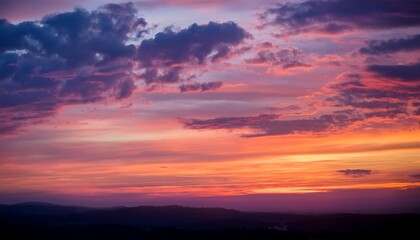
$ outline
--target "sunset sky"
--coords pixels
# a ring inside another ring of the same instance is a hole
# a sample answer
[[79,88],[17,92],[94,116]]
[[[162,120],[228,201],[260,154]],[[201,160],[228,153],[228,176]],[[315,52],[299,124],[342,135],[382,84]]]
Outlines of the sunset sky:
[[86,206],[151,205],[217,206],[246,210],[275,211],[327,211],[410,212],[420,206],[420,2],[416,0],[333,0],[274,1],[252,0],[146,0],[133,2],[88,0],[1,0],[0,9],[0,203],[39,201]]

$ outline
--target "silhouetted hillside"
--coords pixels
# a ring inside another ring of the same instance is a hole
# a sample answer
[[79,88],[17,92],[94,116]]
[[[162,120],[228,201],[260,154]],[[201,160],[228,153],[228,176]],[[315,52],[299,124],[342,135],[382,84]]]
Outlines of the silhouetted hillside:
[[361,239],[420,239],[420,231],[417,226],[420,222],[420,214],[371,215],[346,214],[306,215],[270,213],[249,213],[219,208],[194,208],[175,206],[169,206],[157,207],[153,206],[125,207],[102,209],[63,206],[38,203],[27,203],[11,205],[0,205],[0,223],[1,231],[12,239],[219,239]]
[[0,216],[15,216],[13,217],[22,216],[45,215],[56,215],[65,214],[78,213],[92,210],[92,208],[83,207],[75,206],[63,206],[54,204],[38,202],[26,202],[24,203],[20,203],[12,205],[0,205]]

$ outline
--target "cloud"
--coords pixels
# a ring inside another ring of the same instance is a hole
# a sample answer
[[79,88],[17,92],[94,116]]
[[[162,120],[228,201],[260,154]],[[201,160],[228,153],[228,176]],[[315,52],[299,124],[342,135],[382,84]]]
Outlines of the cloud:
[[420,6],[417,0],[405,0],[403,5],[399,0],[372,0],[368,1],[360,0],[354,0],[350,1],[344,0],[307,0],[305,1],[300,1],[277,4],[263,12],[260,16],[266,25],[271,25],[280,27],[281,35],[296,34],[307,32],[319,32],[333,34],[339,33],[356,29],[381,29],[400,28],[416,26],[420,26],[420,16],[417,14],[420,10]]
[[266,42],[259,43],[257,46],[257,48],[262,49],[270,49],[274,48],[274,45],[270,42],[266,41]]
[[374,111],[366,113],[363,115],[367,118],[377,117],[384,118],[395,118],[402,114],[408,115],[407,111],[402,109],[392,109],[390,110],[378,111]]
[[408,101],[413,100],[417,97],[420,92],[420,87],[412,87],[400,84],[397,82],[388,86],[383,86],[371,85],[360,87],[352,85],[348,87],[339,87],[336,85],[331,86],[332,89],[337,91],[335,96],[327,99],[327,100],[336,101],[345,106],[348,104],[357,105],[356,101],[381,100],[388,101],[391,99],[395,101],[402,100]]
[[420,174],[414,174],[409,176],[411,176],[411,177],[416,179],[420,179]]
[[181,92],[198,91],[202,91],[216,90],[220,88],[223,84],[223,82],[219,81],[216,81],[212,82],[200,83],[186,84],[179,86],[179,88]]
[[[331,90],[332,96],[326,98],[326,102],[328,102],[335,107],[350,107],[361,112],[365,118],[371,118],[376,117],[393,119],[403,115],[409,119],[414,119],[416,114],[416,110],[413,111],[411,105],[417,109],[416,101],[420,92],[420,87],[415,84],[415,76],[417,73],[416,64],[412,65],[372,65],[367,67],[370,71],[358,75],[356,79],[346,75],[337,82],[326,87]],[[380,79],[372,78],[369,73],[376,70],[376,75],[382,74]],[[405,73],[402,69],[406,69]]]
[[397,79],[410,82],[415,81],[420,81],[420,63],[414,63],[416,64],[400,65],[371,65],[367,67],[367,70],[381,77],[396,79]]
[[232,129],[245,127],[259,124],[277,119],[280,115],[270,114],[261,114],[261,115],[250,117],[226,117],[210,119],[203,120],[193,119],[183,119],[184,124],[187,128],[196,129]]
[[164,31],[156,34],[154,38],[142,41],[138,49],[136,58],[140,61],[141,66],[145,68],[145,72],[141,75],[145,80],[147,84],[172,83],[182,81],[193,76],[182,77],[183,66],[190,65],[204,65],[209,62],[213,62],[228,57],[232,51],[232,47],[240,44],[242,41],[251,36],[245,30],[233,22],[220,23],[210,22],[203,25],[194,24],[187,28],[176,32],[172,28],[168,28]]
[[259,51],[256,57],[244,60],[246,63],[256,65],[263,65],[271,67],[280,67],[284,69],[294,68],[299,67],[307,67],[311,66],[305,63],[304,62],[303,57],[303,53],[301,50],[294,48],[286,48],[280,50],[276,52],[265,50]]
[[362,177],[371,174],[372,170],[362,169],[348,169],[344,170],[339,170],[336,172],[341,173],[347,176],[356,177]]
[[403,102],[393,102],[385,100],[378,100],[362,99],[352,98],[349,98],[345,99],[339,99],[339,100],[341,104],[335,106],[350,106],[354,108],[367,109],[389,109],[402,108],[406,106],[407,104]]
[[[195,78],[184,69],[188,66],[200,65],[226,58],[231,54],[231,48],[239,44],[250,35],[234,22],[220,23],[211,22],[203,25],[194,24],[187,28],[176,32],[169,28],[157,34],[154,38],[141,41],[140,45],[132,43],[142,40],[143,33],[149,29],[146,20],[137,16],[137,11],[132,3],[123,4],[107,4],[95,10],[89,11],[78,7],[72,11],[47,15],[39,21],[29,21],[13,24],[4,19],[0,19],[0,82],[1,133],[10,133],[25,125],[42,122],[53,116],[61,106],[72,104],[82,104],[103,101],[117,101],[131,96],[136,88],[136,80],[144,80],[147,85],[174,83]],[[216,89],[221,84],[212,82],[199,85],[202,91]]]
[[196,119],[183,119],[183,123],[186,128],[195,129],[225,129],[230,130],[251,129],[253,133],[244,134],[243,137],[255,137],[275,135],[282,135],[298,133],[319,132],[323,132],[332,127],[342,127],[347,126],[362,119],[358,116],[353,114],[353,111],[338,111],[316,117],[304,119],[297,119],[281,120],[279,115],[273,114],[262,114],[257,116],[247,117],[226,117],[202,120]]
[[182,68],[180,67],[171,67],[162,69],[151,67],[146,69],[145,70],[140,76],[148,85],[153,83],[158,84],[171,83],[175,83],[179,81],[181,81],[181,72]]
[[185,63],[196,64],[203,64],[210,60],[214,61],[218,58],[224,57],[231,46],[237,45],[250,35],[235,23],[231,22],[221,23],[209,22],[208,24],[202,25],[194,24],[189,27],[178,32],[173,31],[170,27],[163,32],[158,33],[154,38],[145,40],[139,45],[138,56],[144,66],[168,66]]
[[73,11],[48,15],[39,22],[31,21],[13,24],[4,19],[0,20],[0,78],[1,120],[2,132],[12,132],[23,125],[41,122],[54,114],[60,106],[68,104],[76,104],[100,101],[107,99],[120,99],[129,97],[135,89],[134,79],[131,73],[132,64],[130,60],[135,53],[136,46],[127,43],[130,38],[131,34],[144,30],[146,23],[144,19],[136,17],[136,11],[131,3],[125,4],[109,4],[93,11],[89,11],[79,8]]
[[403,79],[373,79],[366,72],[354,73],[341,74],[338,82],[328,85],[324,103],[326,108],[333,109],[328,113],[320,112],[311,116],[298,118],[286,117],[276,114],[239,117],[222,117],[210,119],[183,119],[184,127],[192,129],[210,129],[243,130],[248,133],[243,134],[244,137],[253,137],[290,134],[299,133],[320,133],[330,131],[334,131],[348,127],[355,124],[365,124],[370,122],[372,118],[400,119],[400,117],[404,117],[406,121],[414,120],[420,106],[417,101],[420,90],[420,86],[415,86]]
[[414,102],[412,103],[413,107],[415,107],[418,109],[413,112],[414,115],[420,115],[420,102]]
[[402,51],[409,51],[416,50],[420,49],[420,35],[414,35],[406,38],[395,38],[387,40],[371,40],[366,42],[367,46],[359,49],[359,52],[363,54],[374,55],[387,54],[394,53]]
[[0,42],[0,51],[25,50],[33,54],[50,56],[57,56],[66,62],[67,67],[74,67],[91,64],[103,63],[119,57],[126,57],[132,55],[135,51],[134,45],[126,44],[130,33],[137,30],[137,28],[142,29],[146,24],[143,18],[136,18],[136,11],[131,4],[108,4],[94,11],[89,12],[80,8],[70,12],[48,15],[42,19],[40,23],[31,21],[19,23],[15,25],[10,23],[3,19],[0,23],[0,30],[3,36]]

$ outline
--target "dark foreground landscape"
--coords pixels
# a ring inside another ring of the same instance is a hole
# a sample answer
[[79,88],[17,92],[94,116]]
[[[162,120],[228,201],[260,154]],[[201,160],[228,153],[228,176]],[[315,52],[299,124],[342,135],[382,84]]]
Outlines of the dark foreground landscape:
[[43,203],[23,203],[12,205],[0,205],[0,230],[7,239],[312,239],[420,239],[420,214],[389,214],[383,215],[349,214],[335,214],[317,215],[270,213],[251,213],[219,208],[192,208],[173,206],[154,207],[150,206],[130,207],[120,207],[104,209],[55,205]]

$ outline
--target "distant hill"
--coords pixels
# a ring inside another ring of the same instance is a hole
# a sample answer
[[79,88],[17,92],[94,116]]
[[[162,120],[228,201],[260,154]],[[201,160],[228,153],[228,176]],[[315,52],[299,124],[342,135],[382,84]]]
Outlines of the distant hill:
[[[420,239],[420,231],[418,227],[420,220],[420,214],[371,215],[349,214],[307,215],[297,214],[262,213],[250,213],[220,208],[195,208],[176,206],[154,206],[122,207],[102,209],[56,205],[46,203],[30,202],[11,205],[0,205],[0,231],[6,232],[19,239],[98,239],[129,239],[172,239],[229,239],[241,237],[243,239],[413,239]],[[263,238],[257,236],[267,236]]]
[[23,202],[14,204],[16,206],[27,206],[25,205],[34,206],[62,206],[58,204],[57,204],[42,202]]
[[56,215],[65,214],[78,213],[92,210],[92,208],[75,206],[63,206],[49,203],[37,202],[23,202],[25,203],[20,203],[12,205],[0,205],[0,216],[15,216],[13,217],[22,216],[48,215]]
[[127,225],[146,228],[154,228],[169,227],[195,229],[210,229],[232,227],[267,227],[275,225],[276,222],[257,219],[254,219],[241,212],[233,210],[218,208],[193,208],[177,206],[165,206],[159,207],[153,206],[123,207],[103,209],[94,209],[90,208],[62,206],[43,203],[38,203],[34,205],[28,203],[23,204],[9,205],[0,206],[0,220],[2,216],[16,222],[47,226],[54,225],[75,225],[114,224]]

